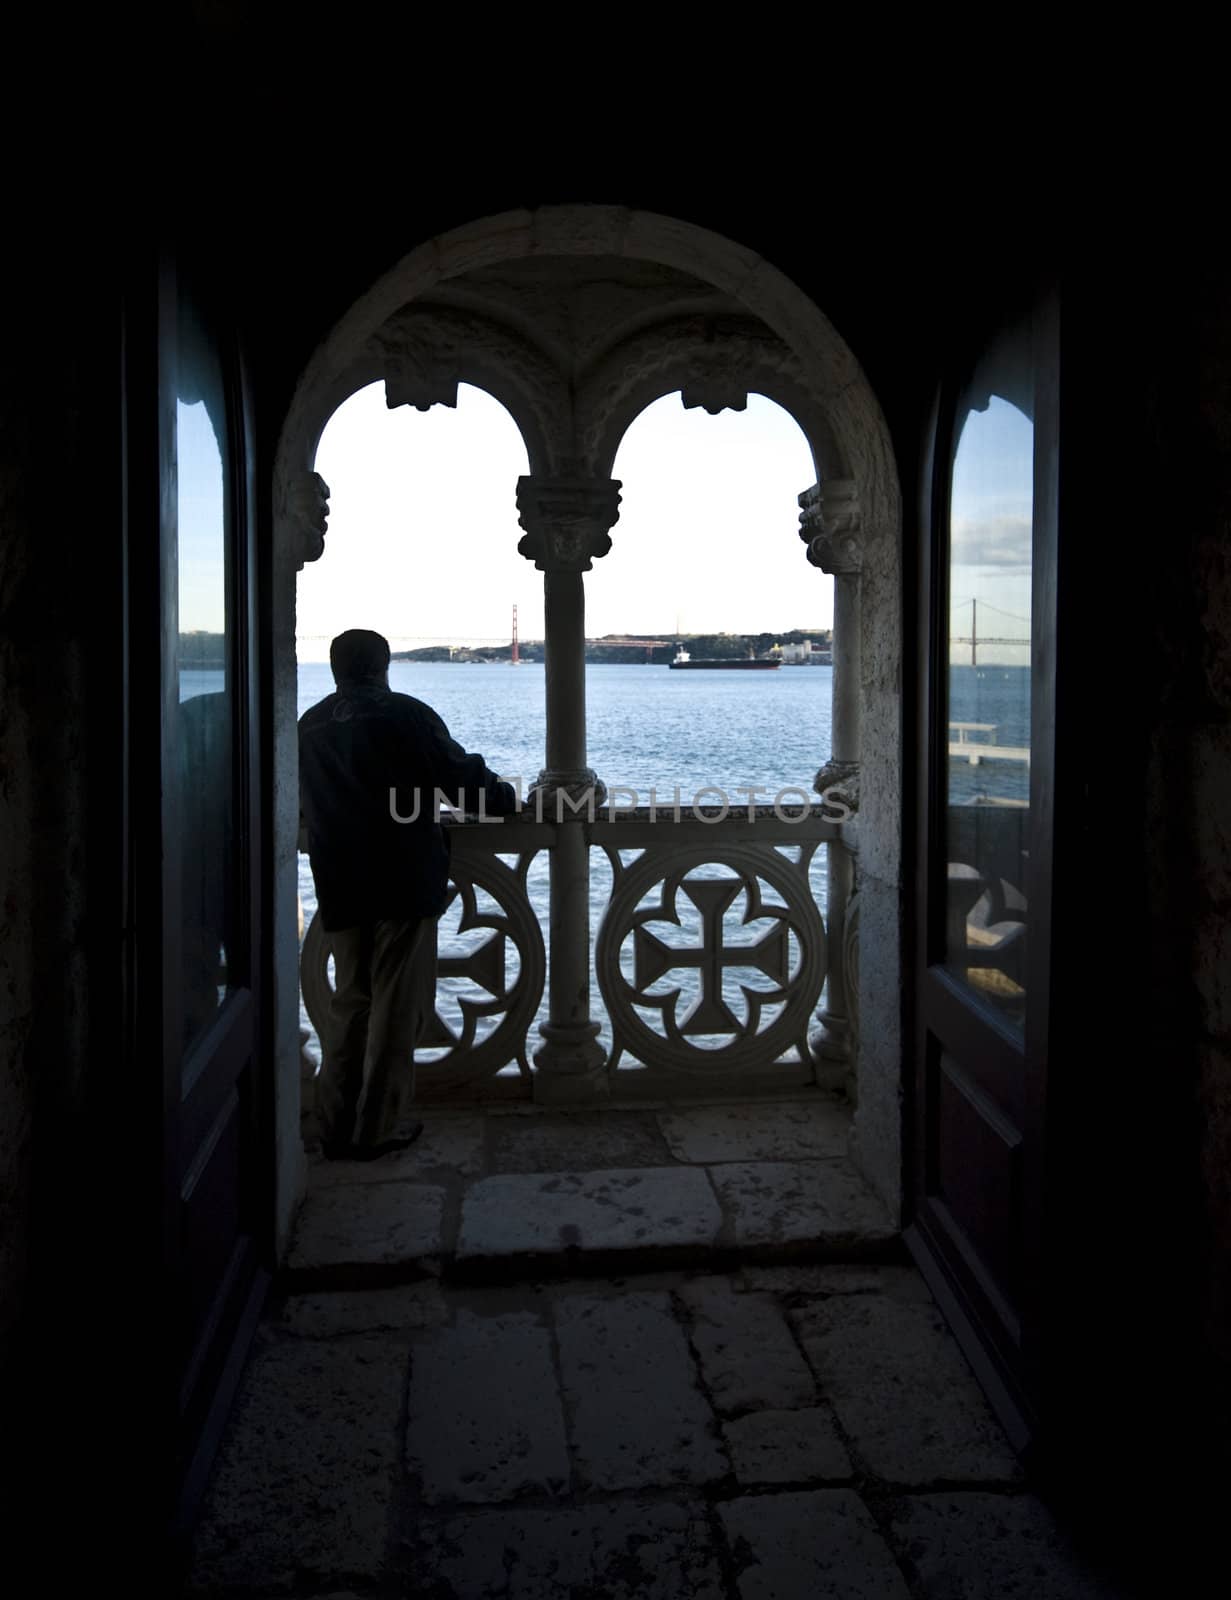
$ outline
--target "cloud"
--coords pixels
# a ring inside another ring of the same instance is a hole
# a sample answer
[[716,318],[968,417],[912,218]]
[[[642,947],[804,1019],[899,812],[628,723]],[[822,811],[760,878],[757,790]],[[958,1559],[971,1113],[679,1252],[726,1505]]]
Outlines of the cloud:
[[1031,517],[1018,512],[975,518],[960,518],[953,521],[951,529],[952,565],[995,568],[1002,572],[1028,573],[1031,569]]

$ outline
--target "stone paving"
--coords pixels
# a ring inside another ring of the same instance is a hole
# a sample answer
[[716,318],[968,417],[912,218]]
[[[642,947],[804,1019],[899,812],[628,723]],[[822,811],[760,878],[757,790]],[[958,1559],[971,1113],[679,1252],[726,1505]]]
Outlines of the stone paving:
[[289,1259],[290,1279],[301,1288],[378,1283],[457,1271],[486,1282],[494,1275],[657,1268],[709,1259],[716,1265],[757,1256],[872,1254],[893,1249],[896,1231],[883,1205],[859,1176],[848,1154],[850,1114],[839,1102],[819,1094],[749,1106],[722,1104],[551,1113],[525,1107],[425,1111],[426,1132],[411,1150],[371,1163],[315,1163]]
[[[297,1259],[258,1336],[207,1494],[186,1595],[442,1600],[1084,1600],[1118,1595],[1073,1552],[1022,1473],[919,1276],[891,1251],[892,1231],[848,1164],[838,1116],[820,1102],[756,1110],[746,1125],[726,1107],[577,1116],[572,1140],[559,1112],[537,1120],[502,1113],[447,1126],[440,1142],[369,1167],[325,1169],[306,1206]],[[591,1251],[645,1253],[637,1272],[596,1271]],[[836,1206],[854,1191],[875,1221],[866,1242]],[[797,1218],[825,1214],[826,1228],[804,1261]],[[551,1164],[580,1150],[595,1165],[561,1174]],[[352,1281],[321,1287],[322,1266]]]

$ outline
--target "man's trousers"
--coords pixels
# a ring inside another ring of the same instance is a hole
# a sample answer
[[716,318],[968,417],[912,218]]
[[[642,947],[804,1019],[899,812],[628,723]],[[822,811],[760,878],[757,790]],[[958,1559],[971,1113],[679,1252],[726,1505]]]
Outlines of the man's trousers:
[[429,1026],[435,1003],[437,922],[433,917],[407,921],[380,921],[330,933],[335,972],[327,1036],[322,1036],[322,1065],[317,1080],[317,1116],[323,1142],[370,1147],[397,1136],[411,1103],[414,1089],[414,1048]]

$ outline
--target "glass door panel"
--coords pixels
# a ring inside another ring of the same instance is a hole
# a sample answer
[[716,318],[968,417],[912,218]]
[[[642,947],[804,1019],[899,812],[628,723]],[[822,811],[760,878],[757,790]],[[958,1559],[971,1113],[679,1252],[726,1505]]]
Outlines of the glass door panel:
[[945,375],[938,389],[929,479],[922,515],[925,548],[919,588],[920,670],[917,712],[921,751],[915,844],[926,887],[917,904],[917,972],[910,1217],[903,1235],[1015,1444],[1024,1445],[1036,1431],[1041,1380],[1047,1037],[1054,770],[1059,424],[1058,294],[1054,285],[1032,291],[1029,312],[1008,312],[997,329],[962,328],[971,357]]
[[186,1050],[210,1023],[238,977],[234,969],[236,896],[234,785],[233,603],[229,556],[233,543],[234,470],[228,432],[223,369],[216,342],[211,343],[191,300],[180,293],[177,317],[178,366],[176,408],[178,627],[175,641],[178,700],[174,735],[177,829],[181,869],[182,990],[183,1044]]
[[201,1484],[238,1358],[258,1315],[268,1257],[269,1085],[261,1076],[258,948],[261,728],[257,707],[256,600],[249,417],[236,332],[206,256],[203,271],[167,258],[162,262],[158,302],[160,515],[158,640],[162,904],[160,924],[164,1175],[164,1259],[169,1309],[167,1351],[179,1455],[176,1479],[182,1514]]
[[945,965],[1016,1030],[1023,1029],[1027,1006],[1026,963],[1030,811],[1032,530],[1034,457],[1033,382],[1030,329],[1028,324],[1010,330],[986,350],[958,399],[949,498],[946,806]]

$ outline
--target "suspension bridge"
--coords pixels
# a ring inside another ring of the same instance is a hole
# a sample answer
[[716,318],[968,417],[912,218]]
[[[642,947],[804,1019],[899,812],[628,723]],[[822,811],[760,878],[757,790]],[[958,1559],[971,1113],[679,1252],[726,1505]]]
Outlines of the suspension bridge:
[[[1030,647],[1030,620],[974,598],[951,603],[950,611],[951,627],[964,621],[960,614],[969,606],[970,615],[969,634],[950,633],[949,645],[967,645],[970,649],[970,666],[978,667],[980,647]],[[1006,761],[1030,764],[1030,746],[1009,746],[996,743],[998,724],[966,721],[950,721],[949,726],[949,757],[978,765],[985,761]],[[988,625],[988,613],[992,614],[991,628],[1002,628],[1006,625],[1017,625],[1020,631],[1015,634],[979,631],[981,618],[985,629]]]
[[[980,646],[1030,646],[1030,619],[1006,612],[984,601],[981,609],[977,597],[950,603],[950,626],[954,625],[958,613],[970,607],[970,631],[966,634],[950,634],[949,644],[969,645],[971,652],[970,665],[978,666],[978,650]],[[1026,633],[1014,635],[979,633],[980,616],[985,619],[990,611],[1001,623],[992,622],[994,627],[1006,622],[1018,624]]]

